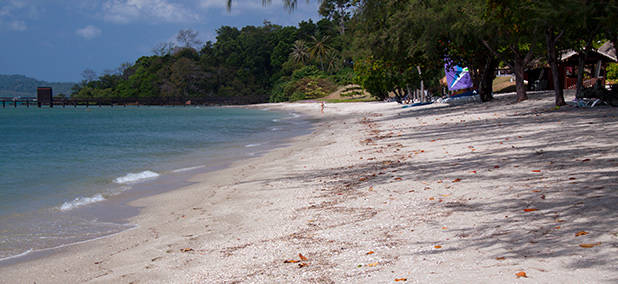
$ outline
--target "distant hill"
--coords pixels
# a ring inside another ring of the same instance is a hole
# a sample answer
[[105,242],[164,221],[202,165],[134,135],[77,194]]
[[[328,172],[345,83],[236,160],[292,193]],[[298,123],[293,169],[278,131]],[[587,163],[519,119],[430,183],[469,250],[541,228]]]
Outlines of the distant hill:
[[71,93],[71,89],[75,83],[69,82],[50,82],[42,81],[27,77],[23,75],[0,75],[0,97],[9,97],[24,96],[31,97],[36,96],[36,88],[44,86],[47,87],[52,87],[54,95],[63,94],[69,96]]

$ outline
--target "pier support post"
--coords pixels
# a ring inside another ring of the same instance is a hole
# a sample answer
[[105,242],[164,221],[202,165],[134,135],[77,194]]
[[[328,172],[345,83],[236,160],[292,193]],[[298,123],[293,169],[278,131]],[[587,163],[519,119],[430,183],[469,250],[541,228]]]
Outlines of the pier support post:
[[6,101],[3,100],[2,103],[4,109],[6,106]]

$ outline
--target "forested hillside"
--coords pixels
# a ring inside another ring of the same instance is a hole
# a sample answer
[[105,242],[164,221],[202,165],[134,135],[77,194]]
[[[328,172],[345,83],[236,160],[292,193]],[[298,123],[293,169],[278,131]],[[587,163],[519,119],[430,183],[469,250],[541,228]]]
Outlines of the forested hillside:
[[73,97],[79,99],[109,99],[117,101],[135,101],[155,103],[176,103],[189,100],[202,101],[214,101],[235,98],[241,103],[273,102],[316,98],[326,95],[335,90],[337,85],[351,83],[353,78],[352,61],[351,56],[344,55],[348,40],[338,29],[334,22],[325,18],[316,23],[309,21],[301,22],[297,27],[291,26],[283,27],[266,22],[261,26],[247,26],[240,29],[233,27],[225,26],[218,29],[215,42],[200,43],[197,39],[197,32],[190,30],[183,30],[178,33],[177,40],[180,44],[166,43],[158,45],[153,51],[154,55],[141,57],[133,64],[125,64],[115,72],[105,74],[98,77],[91,71],[85,72],[84,80],[74,88]]
[[0,97],[32,96],[36,96],[36,88],[41,86],[52,87],[55,95],[63,94],[67,95],[71,94],[71,89],[75,83],[65,82],[51,82],[41,81],[21,75],[0,75]]

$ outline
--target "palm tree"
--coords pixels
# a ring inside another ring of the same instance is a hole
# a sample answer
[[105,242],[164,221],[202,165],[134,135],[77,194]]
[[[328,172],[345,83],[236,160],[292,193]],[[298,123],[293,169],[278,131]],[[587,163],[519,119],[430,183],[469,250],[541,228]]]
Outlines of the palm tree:
[[297,63],[301,63],[304,64],[310,59],[310,55],[305,42],[301,40],[296,40],[292,49],[292,51],[290,54],[291,58]]
[[327,71],[329,72],[338,71],[340,67],[341,59],[341,58],[337,50],[330,48],[332,49],[329,49],[326,55],[327,63]]
[[329,36],[324,36],[319,39],[318,40],[315,36],[311,36],[311,37],[313,41],[313,46],[310,51],[311,51],[311,56],[316,59],[320,62],[321,68],[324,72],[324,60],[329,52],[330,48],[327,44],[327,42],[329,38]]

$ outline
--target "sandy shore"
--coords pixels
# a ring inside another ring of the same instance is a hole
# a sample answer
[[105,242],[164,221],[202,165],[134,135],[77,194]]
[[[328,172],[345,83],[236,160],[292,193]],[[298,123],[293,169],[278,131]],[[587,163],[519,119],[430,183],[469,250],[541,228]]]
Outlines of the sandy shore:
[[[388,283],[405,278],[407,283],[502,283],[531,281],[537,283],[618,283],[618,109],[614,108],[552,110],[552,95],[532,95],[529,101],[512,105],[513,96],[499,96],[495,102],[451,107],[437,104],[404,110],[394,103],[327,104],[325,114],[320,114],[319,104],[276,104],[263,107],[304,112],[321,119],[312,135],[295,138],[291,144],[262,156],[237,163],[227,169],[194,177],[195,185],[135,201],[131,205],[143,207],[141,214],[131,220],[138,228],[109,237],[65,248],[49,256],[0,268],[0,283],[63,283],[86,282],[123,283],[299,283]],[[299,252],[307,259],[301,262],[283,263],[287,260],[300,261]],[[524,271],[526,278],[515,275]]]

